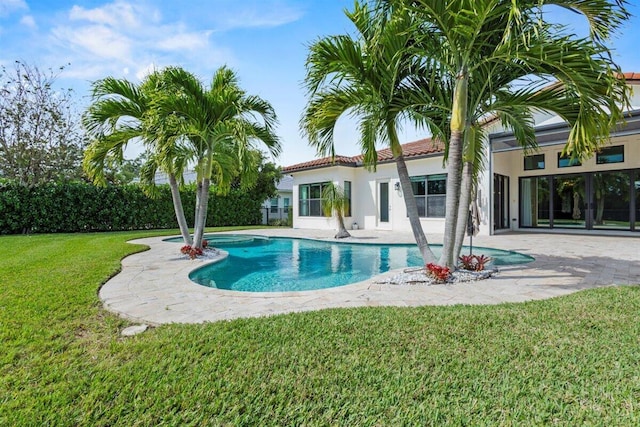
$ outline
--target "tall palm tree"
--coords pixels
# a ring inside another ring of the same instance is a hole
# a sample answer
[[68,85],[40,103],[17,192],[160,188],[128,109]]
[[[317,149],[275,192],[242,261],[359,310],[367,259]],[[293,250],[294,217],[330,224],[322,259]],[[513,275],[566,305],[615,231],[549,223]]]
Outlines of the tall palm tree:
[[[158,120],[152,109],[153,100],[163,90],[168,90],[163,84],[163,71],[151,73],[139,85],[126,80],[109,77],[94,82],[92,89],[92,103],[83,116],[83,124],[91,140],[84,154],[83,166],[87,174],[93,182],[99,185],[106,185],[104,168],[111,160],[122,161],[125,148],[129,142],[140,140],[151,153],[150,159],[153,163],[145,165],[145,170],[154,172],[159,169],[167,173],[176,217],[185,244],[192,243],[184,213],[179,188],[186,165],[185,156],[176,154],[184,150],[176,144],[177,140],[171,136],[174,132],[170,131],[170,121]],[[154,126],[154,130],[150,131],[151,123],[155,121],[163,126]],[[152,182],[152,177],[147,176],[146,183]],[[150,191],[151,187],[147,185],[145,190]]]
[[340,186],[332,182],[328,182],[322,185],[322,209],[325,216],[330,216],[335,213],[336,218],[338,221],[338,232],[334,237],[337,239],[351,237],[350,233],[346,229],[344,222],[344,217],[349,209],[349,200]]
[[[306,86],[311,98],[301,119],[301,127],[319,154],[335,156],[333,133],[338,119],[344,115],[349,115],[358,120],[360,134],[359,143],[367,168],[375,170],[377,159],[377,146],[389,147],[393,155],[403,193],[411,196],[413,192],[398,133],[398,127],[407,119],[414,121],[418,126],[428,128],[434,136],[444,138],[443,128],[448,120],[447,113],[435,112],[436,106],[418,115],[406,94],[417,88],[431,96],[430,105],[437,105],[441,99],[446,99],[446,85],[433,85],[426,88],[413,82],[414,71],[421,65],[413,52],[415,39],[409,30],[413,24],[410,14],[382,14],[367,5],[356,2],[353,11],[345,13],[357,30],[357,38],[346,35],[326,37],[318,40],[311,45],[307,61]],[[425,263],[435,261],[435,257],[430,248],[420,222],[415,198],[407,195],[404,199],[413,234]]]
[[[447,150],[447,188],[444,245],[439,264],[453,267],[461,246],[461,238],[466,222],[472,178],[475,174],[472,156],[463,157],[465,142],[475,144],[477,153],[484,149],[478,137],[478,124],[490,114],[495,114],[505,127],[512,128],[519,142],[526,146],[535,146],[532,111],[544,111],[556,113],[568,122],[571,130],[564,152],[577,157],[591,153],[608,138],[611,126],[621,119],[624,106],[628,104],[628,89],[618,77],[620,69],[611,59],[610,53],[603,41],[629,17],[624,0],[455,0],[445,2],[436,0],[381,0],[376,2],[382,15],[411,12],[418,22],[413,35],[423,41],[421,55],[427,64],[437,63],[443,72],[442,78],[454,86],[450,101],[451,117]],[[581,14],[590,25],[591,37],[581,38],[568,34],[566,28],[549,22],[543,8],[548,5],[556,5]],[[549,90],[540,89],[553,81],[559,82]]]
[[215,72],[209,87],[205,88],[197,77],[181,68],[173,67],[165,71],[166,80],[180,89],[174,92],[168,91],[154,99],[154,105],[161,117],[177,117],[180,127],[177,134],[186,140],[190,147],[195,165],[197,190],[194,232],[194,247],[201,247],[204,230],[211,183],[213,179],[217,194],[223,194],[229,191],[233,178],[239,174],[245,177],[255,177],[255,163],[257,159],[255,152],[256,143],[260,142],[276,157],[280,151],[280,142],[274,131],[277,120],[276,115],[271,105],[260,97],[248,95],[240,88],[237,77],[233,71],[226,67],[222,67]]

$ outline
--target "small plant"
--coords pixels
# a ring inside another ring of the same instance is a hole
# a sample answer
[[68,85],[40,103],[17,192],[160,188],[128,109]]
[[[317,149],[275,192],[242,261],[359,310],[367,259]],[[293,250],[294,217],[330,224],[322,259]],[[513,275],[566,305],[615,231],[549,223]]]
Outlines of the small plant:
[[476,260],[476,256],[474,255],[460,255],[459,260],[461,265],[464,270],[474,271],[475,269]]
[[447,282],[451,274],[451,270],[447,267],[440,266],[436,264],[432,263],[428,263],[426,266],[427,274],[431,277],[438,283],[443,283]]
[[209,246],[209,241],[205,239],[203,239],[202,242],[202,248],[205,249]]
[[185,245],[181,247],[181,253],[187,255],[192,259],[194,259],[198,256],[204,255],[203,254],[203,250],[200,248],[196,248],[189,245]]
[[470,271],[482,271],[486,268],[486,264],[490,262],[491,258],[484,255],[463,255],[458,258],[463,269]]
[[486,268],[486,264],[490,262],[493,259],[484,255],[476,255],[476,271],[482,271]]

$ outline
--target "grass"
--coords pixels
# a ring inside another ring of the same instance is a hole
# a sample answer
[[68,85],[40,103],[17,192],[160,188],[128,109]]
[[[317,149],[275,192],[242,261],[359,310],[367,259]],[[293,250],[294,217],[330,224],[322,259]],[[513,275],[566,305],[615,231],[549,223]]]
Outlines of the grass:
[[129,323],[102,310],[97,294],[99,285],[119,269],[121,257],[144,248],[125,243],[129,239],[158,232],[62,235],[12,236],[0,237],[0,425],[90,425],[94,426],[210,425],[640,425],[640,287],[616,287],[588,291],[546,301],[488,306],[338,309],[198,325],[167,325],[127,339],[118,334]]

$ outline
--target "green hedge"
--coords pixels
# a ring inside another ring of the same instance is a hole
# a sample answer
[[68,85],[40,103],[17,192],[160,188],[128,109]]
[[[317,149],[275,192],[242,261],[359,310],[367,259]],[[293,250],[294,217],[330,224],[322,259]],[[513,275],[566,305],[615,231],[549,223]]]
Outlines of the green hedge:
[[[137,185],[99,187],[83,183],[57,184],[48,184],[30,188],[16,184],[0,184],[0,234],[127,230],[169,228],[177,227],[169,186],[158,186],[160,196],[156,198],[148,198]],[[233,190],[226,196],[218,196],[211,194],[208,207],[207,226],[253,225],[261,222],[262,216],[260,208],[263,201],[262,196],[250,191]],[[189,226],[193,228],[193,221],[195,201],[195,189],[186,189],[181,192],[184,209]]]

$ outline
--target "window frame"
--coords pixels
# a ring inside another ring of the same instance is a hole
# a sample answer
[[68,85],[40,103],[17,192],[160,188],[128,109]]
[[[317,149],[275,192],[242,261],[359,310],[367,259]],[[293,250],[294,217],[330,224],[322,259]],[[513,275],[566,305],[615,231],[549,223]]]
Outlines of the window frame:
[[344,193],[345,195],[348,200],[347,210],[345,213],[345,217],[350,217],[352,216],[352,212],[351,208],[352,204],[352,196],[351,198],[352,190],[352,185],[351,181],[344,180],[343,187]]
[[564,156],[563,157],[562,152],[558,152],[557,155],[557,165],[558,169],[582,166],[582,162],[578,159],[573,159],[569,156]]
[[[326,182],[318,182],[314,183],[300,184],[298,190],[298,202],[299,206],[298,217],[314,217],[316,218],[327,217],[322,211],[322,192],[323,186],[329,182],[325,181]],[[311,197],[314,187],[319,189],[318,197]],[[306,187],[308,189],[306,193],[309,197],[305,199],[302,198],[303,193],[302,189]],[[302,208],[306,205],[306,209]]]
[[[600,165],[601,164],[605,164],[624,163],[625,159],[624,152],[624,145],[618,145],[612,146],[602,147],[599,152],[596,153],[596,164]],[[621,154],[621,160],[607,160],[600,156],[617,156]],[[615,153],[605,154],[604,151],[612,151],[615,149],[620,149],[622,153]]]
[[[537,153],[539,154],[528,155],[524,156],[524,161],[523,166],[525,171],[536,170],[544,170],[546,167],[545,153]],[[530,165],[531,167],[527,167],[527,160],[530,160]],[[539,159],[536,162],[535,159],[541,157],[541,162]],[[539,164],[542,163],[542,168]]]
[[[420,218],[446,218],[446,210],[440,215],[434,215],[432,210],[430,208],[436,199],[446,201],[446,189],[447,173],[439,173],[437,174],[424,175],[409,177],[412,184],[412,192],[418,206],[418,214]],[[438,188],[444,188],[444,192],[431,192],[429,182],[444,181],[444,184],[438,184]],[[421,192],[423,189],[425,194],[416,194],[416,189]],[[418,202],[423,199],[422,203]]]
[[[271,199],[270,197],[269,207],[270,213],[277,213],[278,211],[279,204],[278,197],[272,197]],[[274,203],[275,201],[275,205]]]

